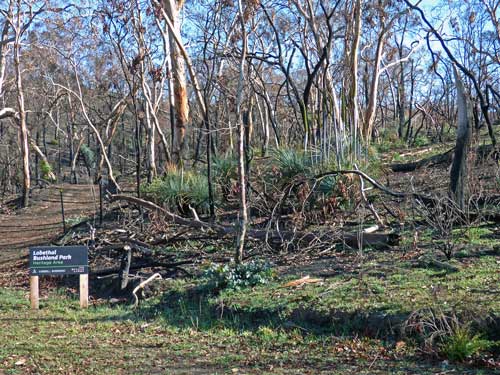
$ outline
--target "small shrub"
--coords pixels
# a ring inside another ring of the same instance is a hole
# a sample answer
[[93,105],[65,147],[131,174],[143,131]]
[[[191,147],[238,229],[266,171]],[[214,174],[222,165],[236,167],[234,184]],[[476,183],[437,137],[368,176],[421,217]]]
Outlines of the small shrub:
[[420,202],[415,205],[416,213],[424,219],[427,224],[432,230],[432,240],[434,244],[446,257],[449,261],[453,256],[457,247],[457,242],[453,234],[454,227],[460,224],[467,229],[470,223],[467,223],[464,212],[452,199],[446,196],[436,197],[434,205],[426,205]]
[[218,265],[214,264],[207,269],[204,274],[205,286],[210,290],[215,292],[226,289],[238,290],[268,283],[273,277],[274,273],[269,263],[265,262],[251,261],[251,262],[233,265]]
[[451,335],[445,338],[443,343],[441,346],[441,351],[442,355],[451,360],[461,362],[470,357],[488,348],[490,344],[489,341],[481,339],[480,335],[472,335],[470,331],[467,327],[457,327]]
[[265,326],[260,326],[256,332],[256,338],[259,340],[258,345],[262,345],[266,347],[278,346],[283,345],[289,342],[291,338],[284,331]]
[[386,129],[380,133],[382,134],[379,136],[380,142],[377,146],[377,150],[381,153],[385,153],[398,148],[404,148],[406,145],[404,139],[398,137],[397,133],[394,130]]
[[324,178],[317,184],[315,191],[323,195],[324,196],[328,197],[332,195],[337,192],[337,177],[335,176],[328,176]]

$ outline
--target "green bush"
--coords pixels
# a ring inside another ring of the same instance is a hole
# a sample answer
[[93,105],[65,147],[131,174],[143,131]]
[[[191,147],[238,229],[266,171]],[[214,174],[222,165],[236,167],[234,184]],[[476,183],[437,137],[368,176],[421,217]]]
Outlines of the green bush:
[[457,327],[451,335],[445,338],[443,343],[441,346],[441,353],[447,358],[454,361],[462,361],[486,349],[490,346],[490,342],[482,339],[479,335],[472,335],[470,331],[467,327]]
[[213,264],[204,272],[203,277],[205,281],[205,287],[210,290],[216,292],[225,289],[238,290],[259,285],[266,284],[273,278],[274,273],[268,262],[252,261],[251,262],[233,265],[226,264],[222,265]]
[[189,206],[206,213],[209,209],[209,198],[208,187],[206,177],[202,174],[191,171],[187,172],[174,168],[169,168],[165,176],[155,179],[149,184],[143,185],[142,192],[148,197],[152,199],[157,203],[166,205],[172,208],[177,208],[181,213],[185,214],[189,212]]

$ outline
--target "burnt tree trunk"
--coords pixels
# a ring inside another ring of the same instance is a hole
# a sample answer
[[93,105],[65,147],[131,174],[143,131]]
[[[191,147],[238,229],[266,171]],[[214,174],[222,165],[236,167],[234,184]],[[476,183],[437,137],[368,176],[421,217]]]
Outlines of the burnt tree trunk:
[[467,158],[471,134],[468,116],[467,104],[464,87],[460,77],[455,67],[454,68],[454,72],[457,91],[457,103],[458,113],[457,136],[455,150],[450,175],[450,189],[453,200],[457,203],[462,210],[465,206],[467,194],[467,181],[468,175]]

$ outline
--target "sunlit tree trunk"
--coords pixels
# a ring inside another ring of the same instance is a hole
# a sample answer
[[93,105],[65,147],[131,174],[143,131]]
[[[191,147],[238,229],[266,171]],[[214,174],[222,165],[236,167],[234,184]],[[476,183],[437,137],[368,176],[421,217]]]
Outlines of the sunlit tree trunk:
[[370,143],[372,133],[376,117],[377,103],[378,88],[380,80],[380,65],[383,51],[385,43],[385,30],[384,30],[377,41],[377,45],[373,70],[372,77],[370,84],[369,92],[368,97],[368,105],[366,110],[364,119],[363,124],[363,137],[366,144]]
[[[187,93],[185,66],[184,58],[178,44],[170,32],[169,39],[172,68],[171,75],[172,73],[175,112],[175,120],[173,136],[172,155],[173,162],[178,165],[182,165],[182,159],[185,148],[186,140],[185,142],[186,130],[189,119],[189,107]],[[164,0],[165,10],[178,36],[180,36],[180,24],[179,13],[183,6],[184,0]]]
[[349,104],[349,116],[351,139],[351,156],[357,157],[359,153],[358,139],[359,123],[358,90],[358,54],[362,24],[361,11],[361,0],[356,0],[354,7],[354,20],[353,39],[350,51],[350,73]]
[[239,77],[237,93],[236,108],[236,112],[238,124],[238,170],[239,192],[240,207],[239,230],[236,246],[236,262],[240,263],[243,261],[245,240],[248,221],[248,217],[246,197],[245,148],[245,128],[242,108],[245,74],[245,63],[247,51],[247,36],[245,22],[243,12],[242,0],[238,0],[239,15],[241,23],[242,54],[241,55],[239,70]]
[[[6,17],[1,31],[0,42],[0,98],[2,97],[3,89],[3,85],[5,80],[6,64],[8,49],[8,45],[7,41],[10,28],[10,23]],[[9,3],[9,5],[7,13],[9,18],[12,19],[14,1],[12,0]]]

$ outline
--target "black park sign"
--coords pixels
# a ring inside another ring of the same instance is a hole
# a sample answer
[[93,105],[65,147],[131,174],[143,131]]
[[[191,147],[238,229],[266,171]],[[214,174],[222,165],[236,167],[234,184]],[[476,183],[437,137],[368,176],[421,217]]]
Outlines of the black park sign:
[[61,247],[53,246],[30,247],[29,262],[30,276],[57,275],[88,274],[88,248],[85,246],[65,246]]

